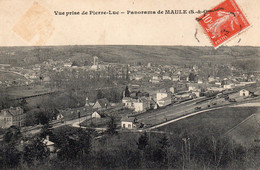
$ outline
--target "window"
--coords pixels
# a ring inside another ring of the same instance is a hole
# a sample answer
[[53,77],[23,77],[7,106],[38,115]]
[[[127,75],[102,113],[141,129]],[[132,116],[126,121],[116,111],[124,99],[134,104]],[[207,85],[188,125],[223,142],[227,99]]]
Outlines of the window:
[[125,124],[123,124],[123,128],[125,128]]
[[128,128],[131,128],[131,124],[128,124]]

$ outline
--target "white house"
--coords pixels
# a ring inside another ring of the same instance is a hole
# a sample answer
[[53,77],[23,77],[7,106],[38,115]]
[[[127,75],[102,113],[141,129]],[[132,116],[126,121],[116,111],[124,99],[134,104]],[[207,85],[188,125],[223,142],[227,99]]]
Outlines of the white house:
[[155,79],[151,79],[150,82],[155,84],[160,83],[160,80]]
[[203,82],[203,80],[202,79],[198,79],[198,84],[202,84]]
[[208,78],[208,82],[214,82],[215,81],[215,77],[211,76],[209,77]]
[[129,108],[132,107],[132,98],[128,97],[123,97],[122,102],[123,103],[125,107]]
[[247,97],[253,95],[254,95],[255,90],[251,89],[247,88],[249,89],[243,89],[239,91],[239,95],[242,96]]
[[152,79],[155,80],[159,80],[162,79],[158,76],[153,76]]
[[121,120],[121,127],[127,129],[133,129],[137,127],[136,125],[137,121],[138,120],[134,117],[130,117],[126,116],[127,117],[123,117]]
[[188,91],[200,91],[198,84],[190,84],[188,88]]
[[59,113],[56,118],[58,120],[63,120],[64,116],[60,113]]
[[165,75],[161,78],[164,80],[171,80],[171,77],[167,75]]
[[222,87],[225,89],[231,89],[235,87],[235,85],[233,84],[227,84]]
[[111,106],[109,102],[106,98],[101,98],[103,99],[98,99],[94,105],[93,104],[93,109],[105,109],[110,107]]
[[168,95],[168,93],[164,92],[158,92],[156,95],[156,97],[157,101],[167,97]]
[[124,106],[130,109],[134,109],[135,112],[142,112],[146,111],[150,109],[150,104],[151,106],[150,100],[149,98],[143,97],[139,99],[133,99],[129,97],[124,97],[122,100],[122,104],[123,102]]
[[172,100],[171,102],[171,96],[167,96],[167,97],[159,99],[159,101],[157,98],[157,103],[159,107],[163,107],[171,104]]
[[178,75],[174,75],[171,77],[172,81],[179,81],[180,79]]
[[141,98],[139,99],[132,104],[134,104],[134,108],[135,112],[144,112],[150,109],[150,103],[149,99],[145,98]]
[[199,91],[193,91],[192,94],[195,94],[196,97],[200,97],[201,92]]
[[53,142],[49,140],[49,136],[47,135],[45,139],[43,141],[44,144],[46,145],[50,152],[54,152],[55,150],[54,143]]
[[64,63],[64,67],[71,67],[72,65],[71,61],[70,63]]
[[101,114],[100,114],[96,111],[92,113],[91,117],[94,118],[101,118]]
[[175,93],[175,88],[174,87],[170,87],[169,90],[171,93]]

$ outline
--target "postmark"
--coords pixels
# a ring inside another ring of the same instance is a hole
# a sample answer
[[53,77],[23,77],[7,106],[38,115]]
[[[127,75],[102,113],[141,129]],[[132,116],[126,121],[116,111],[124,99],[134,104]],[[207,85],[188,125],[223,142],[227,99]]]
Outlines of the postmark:
[[204,30],[205,31],[214,47],[217,48],[228,40],[240,33],[242,31],[249,27],[250,25],[248,21],[237,4],[234,0],[225,0],[225,1],[221,3],[214,8],[208,11],[204,14],[197,18],[197,20]]
[[51,36],[53,32],[54,28],[53,23],[53,17],[50,12],[44,7],[37,2],[34,2],[32,5],[18,21],[13,27],[13,31],[23,39],[32,45],[45,45],[47,41]]

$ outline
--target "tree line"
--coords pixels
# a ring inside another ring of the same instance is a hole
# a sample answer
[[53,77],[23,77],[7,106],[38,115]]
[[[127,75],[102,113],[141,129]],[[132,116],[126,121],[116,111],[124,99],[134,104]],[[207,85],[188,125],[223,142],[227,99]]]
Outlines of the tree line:
[[[0,156],[0,163],[1,167],[7,169],[11,168],[24,169],[76,169],[112,169],[116,168],[129,169],[223,169],[236,169],[255,168],[259,167],[260,163],[259,159],[260,153],[259,147],[246,148],[233,142],[227,138],[217,138],[213,136],[197,136],[186,133],[179,134],[146,132],[140,133],[135,133],[128,131],[116,131],[112,118],[105,133],[97,134],[95,131],[67,126],[61,128],[53,129],[48,124],[43,127],[40,134],[30,137],[23,136],[17,127],[10,127],[5,133],[3,141],[0,146],[1,155]],[[47,136],[55,143],[56,157],[51,157],[51,153],[47,146],[42,141]]]

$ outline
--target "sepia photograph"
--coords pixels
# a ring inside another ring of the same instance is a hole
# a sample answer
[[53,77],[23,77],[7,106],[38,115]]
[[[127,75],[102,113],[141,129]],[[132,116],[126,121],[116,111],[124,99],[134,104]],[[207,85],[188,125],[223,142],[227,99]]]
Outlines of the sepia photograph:
[[50,47],[0,47],[1,70],[1,112],[0,116],[1,136],[1,163],[3,168],[34,169],[115,169],[216,169],[243,169],[248,166],[259,167],[260,121],[260,92],[259,47],[220,47],[217,51],[211,47],[170,46],[52,46]]
[[58,0],[54,2],[47,0],[27,0],[23,2],[16,0],[5,1],[0,0],[0,17],[5,25],[0,33],[0,169],[41,170],[129,169],[159,169],[206,170],[217,169],[230,170],[259,169],[260,165],[260,57],[259,8],[256,1],[248,2],[241,0],[216,0],[212,1],[200,0],[196,3],[186,0],[174,0],[163,3],[159,0],[147,1],[114,0],[110,2],[77,0],[74,4],[66,0]]

